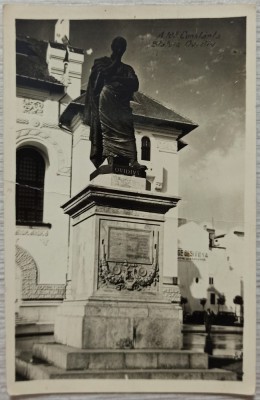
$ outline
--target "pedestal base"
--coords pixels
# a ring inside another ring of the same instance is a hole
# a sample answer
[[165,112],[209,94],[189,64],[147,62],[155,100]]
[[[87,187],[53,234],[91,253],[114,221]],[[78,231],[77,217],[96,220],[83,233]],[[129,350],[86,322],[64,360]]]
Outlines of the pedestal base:
[[208,369],[208,355],[204,353],[199,353],[194,351],[178,350],[84,350],[53,343],[45,344],[34,344],[29,362],[28,355],[21,353],[16,359],[16,369],[19,374],[29,380],[56,379],[147,379],[162,379],[209,380],[233,381],[237,380],[237,373],[221,369]]
[[180,318],[181,310],[178,305],[162,303],[150,303],[115,301],[100,301],[95,300],[91,301],[66,301],[59,309],[55,324],[55,338],[56,342],[83,349],[173,349],[180,349],[182,346],[181,323]]
[[65,212],[72,217],[71,246],[72,271],[71,276],[71,299],[64,302],[58,311],[55,323],[55,340],[59,343],[81,349],[102,349],[106,350],[121,349],[180,349],[182,345],[181,324],[182,309],[178,304],[171,304],[164,294],[163,269],[163,230],[166,212],[177,205],[178,197],[154,194],[145,190],[145,179],[129,173],[130,176],[117,175],[116,166],[113,173],[93,176],[93,182],[62,206]]

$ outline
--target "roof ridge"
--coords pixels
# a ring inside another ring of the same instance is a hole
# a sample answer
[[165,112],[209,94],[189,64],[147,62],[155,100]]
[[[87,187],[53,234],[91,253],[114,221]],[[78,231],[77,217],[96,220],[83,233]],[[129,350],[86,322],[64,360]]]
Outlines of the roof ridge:
[[[38,81],[45,82],[47,81],[42,78],[39,78],[31,76],[29,76],[21,74],[16,74],[16,76],[20,76],[19,77],[33,80]],[[57,85],[64,86],[62,82],[58,81],[57,79],[50,75],[49,77],[53,79],[50,80],[46,82],[50,83],[57,84]]]
[[30,39],[38,42],[49,43],[49,41],[48,40],[38,39],[35,38],[28,35],[18,34],[16,35],[16,39],[23,40],[28,39],[26,40]]

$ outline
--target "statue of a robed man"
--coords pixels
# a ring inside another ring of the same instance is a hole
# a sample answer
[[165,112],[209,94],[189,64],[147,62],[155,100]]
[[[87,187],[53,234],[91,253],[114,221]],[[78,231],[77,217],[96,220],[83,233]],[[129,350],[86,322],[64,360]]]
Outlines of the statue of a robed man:
[[131,66],[124,64],[121,60],[127,46],[126,40],[121,37],[116,37],[111,44],[112,53],[110,57],[103,57],[95,60],[90,75],[87,90],[84,117],[84,122],[90,126],[91,153],[90,158],[97,169],[103,162],[107,158],[110,165],[116,160],[120,160],[119,162],[138,169],[147,168],[137,163],[137,154],[132,111],[130,104],[134,92],[138,90],[139,86],[139,82],[134,70]]

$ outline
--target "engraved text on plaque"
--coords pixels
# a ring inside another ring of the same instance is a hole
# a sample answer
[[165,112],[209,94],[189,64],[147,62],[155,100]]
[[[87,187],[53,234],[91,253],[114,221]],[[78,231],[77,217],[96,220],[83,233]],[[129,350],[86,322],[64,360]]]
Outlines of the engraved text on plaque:
[[115,227],[110,227],[109,232],[108,257],[108,261],[122,261],[126,260],[130,262],[146,264],[152,264],[152,231],[147,231],[135,229],[127,229]]

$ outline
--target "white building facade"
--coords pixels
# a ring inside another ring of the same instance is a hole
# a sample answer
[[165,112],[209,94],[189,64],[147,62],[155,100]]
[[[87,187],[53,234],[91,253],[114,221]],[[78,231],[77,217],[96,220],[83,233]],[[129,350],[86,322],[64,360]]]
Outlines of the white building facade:
[[[71,148],[72,138],[70,132],[63,130],[59,128],[59,116],[69,100],[68,94],[61,75],[60,81],[55,78],[64,66],[63,60],[66,54],[66,48],[56,43],[41,42],[28,38],[17,38],[17,91],[16,114],[16,175],[14,179],[16,183],[16,242],[17,312],[22,320],[45,321],[53,320],[57,304],[61,302],[65,295],[65,289],[68,258],[69,218],[64,215],[60,207],[64,202],[70,198],[71,186]],[[75,53],[78,65],[79,53]],[[81,80],[82,75],[78,74],[77,81]],[[54,68],[52,59],[57,60]],[[81,66],[83,61],[83,54],[81,54]],[[41,59],[44,54],[46,59]]]
[[[179,284],[181,295],[187,299],[187,303],[185,306],[186,312],[192,312],[198,310],[202,310],[201,299],[206,299],[205,309],[210,308],[215,314],[219,311],[225,311],[236,312],[240,317],[241,311],[241,307],[233,303],[236,296],[244,297],[243,288],[243,276],[245,268],[244,251],[244,235],[242,231],[231,230],[227,234],[223,234],[218,237],[213,229],[208,229],[199,225],[194,222],[188,222],[179,226],[178,231],[178,272]],[[218,299],[225,296],[225,304],[218,304]]]

